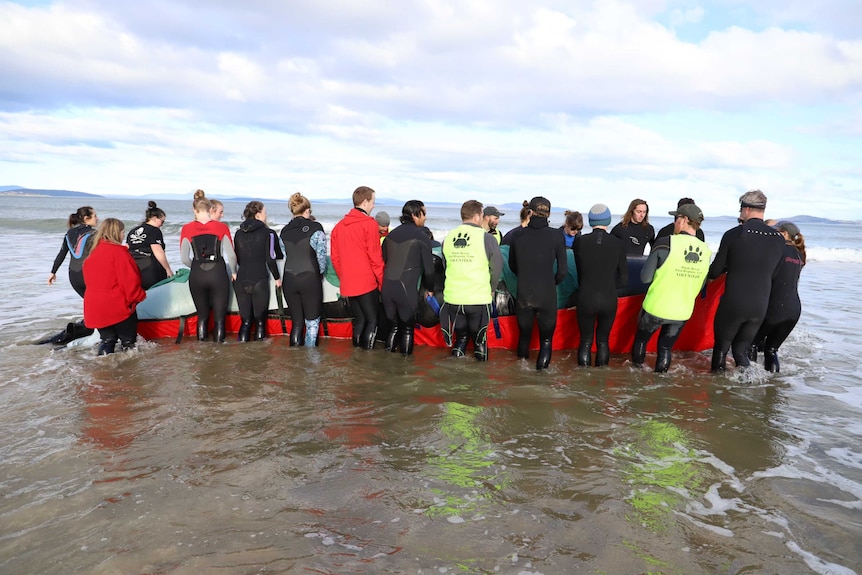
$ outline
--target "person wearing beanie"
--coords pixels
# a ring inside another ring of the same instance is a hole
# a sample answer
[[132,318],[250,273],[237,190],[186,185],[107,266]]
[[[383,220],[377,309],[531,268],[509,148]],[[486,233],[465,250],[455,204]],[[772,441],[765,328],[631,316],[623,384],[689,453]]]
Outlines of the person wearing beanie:
[[578,351],[578,365],[589,366],[591,362],[591,353],[594,337],[596,342],[595,366],[607,365],[609,360],[609,337],[617,309],[617,290],[627,286],[628,276],[625,246],[622,240],[609,234],[607,228],[611,222],[611,212],[605,204],[595,204],[588,214],[588,220],[592,229],[591,233],[575,237],[572,248],[578,274],[579,287],[577,305],[577,317],[580,336]]
[[380,211],[375,215],[375,220],[377,223],[381,246],[386,236],[389,234],[389,227],[391,223],[391,219],[389,215],[386,211]]
[[801,303],[798,292],[798,283],[801,271],[806,262],[806,252],[804,238],[798,227],[791,221],[779,221],[775,226],[785,241],[784,256],[779,266],[779,270],[772,283],[766,315],[749,351],[749,360],[757,361],[757,350],[764,351],[764,368],[770,372],[779,372],[778,349],[794,328],[801,315]]
[[552,342],[557,320],[557,295],[555,286],[560,284],[568,274],[565,242],[563,236],[556,230],[549,227],[550,201],[543,197],[534,197],[529,204],[531,214],[528,225],[512,238],[508,261],[511,270],[518,278],[516,305],[516,314],[519,331],[519,337],[517,351],[519,359],[528,359],[530,343],[534,322],[538,324],[539,336],[539,350],[536,369],[541,370],[549,367],[552,351]]
[[[673,235],[675,232],[675,220],[658,230],[656,237],[656,241],[661,238]],[[677,205],[677,210],[686,204],[696,204],[693,199],[685,197],[680,199]],[[698,227],[696,231],[696,236],[700,241],[705,241],[705,236],[702,228]]]
[[627,255],[643,256],[647,244],[652,245],[655,239],[655,230],[648,220],[649,207],[646,201],[642,199],[634,199],[630,204],[621,221],[612,230],[610,234],[623,240]]
[[672,234],[656,240],[640,274],[641,281],[649,286],[638,317],[638,326],[632,350],[632,363],[637,367],[642,367],[645,359],[647,343],[656,331],[660,330],[656,361],[654,371],[660,374],[669,370],[672,348],[681,331],[693,312],[696,299],[704,286],[710,262],[711,251],[706,243],[695,236],[703,220],[703,212],[693,203],[683,203],[674,211],[668,213],[674,217],[674,229]]
[[778,231],[766,225],[763,219],[767,198],[761,190],[751,190],[739,198],[741,224],[733,227],[723,235],[715,258],[710,267],[708,277],[713,280],[726,273],[726,285],[714,318],[714,345],[711,366],[713,372],[725,371],[727,353],[731,351],[737,367],[748,367],[750,363],[748,354],[758,330],[766,315],[773,281],[777,275],[784,253],[784,239]]

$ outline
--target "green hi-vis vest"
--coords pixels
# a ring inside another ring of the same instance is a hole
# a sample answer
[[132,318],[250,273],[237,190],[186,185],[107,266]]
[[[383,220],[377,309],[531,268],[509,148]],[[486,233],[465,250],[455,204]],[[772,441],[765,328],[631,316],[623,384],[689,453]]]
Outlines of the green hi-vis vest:
[[486,233],[482,228],[471,225],[463,224],[448,233],[443,243],[443,253],[445,261],[445,284],[443,297],[446,303],[458,305],[473,305],[490,304],[492,300],[489,263],[485,248],[484,239]]
[[643,303],[643,309],[651,315],[667,320],[684,321],[691,317],[697,296],[702,288],[710,263],[711,252],[706,243],[693,236],[686,234],[671,235],[669,256],[656,271]]

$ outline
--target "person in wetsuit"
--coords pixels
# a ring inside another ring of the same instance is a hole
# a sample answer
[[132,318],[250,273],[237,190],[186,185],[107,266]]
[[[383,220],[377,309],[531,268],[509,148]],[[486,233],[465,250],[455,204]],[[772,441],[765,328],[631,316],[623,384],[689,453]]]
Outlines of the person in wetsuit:
[[183,263],[191,269],[189,276],[189,288],[196,308],[198,321],[197,336],[200,341],[208,340],[208,325],[211,309],[214,321],[215,341],[222,343],[225,338],[225,323],[230,293],[230,278],[236,279],[236,258],[229,229],[226,224],[210,219],[211,204],[202,190],[196,190],[193,205],[195,220],[183,226],[180,236],[180,253]]
[[642,199],[634,199],[630,204],[620,223],[613,227],[610,234],[622,240],[626,249],[626,255],[637,256],[643,256],[647,245],[651,245],[655,238],[655,231],[648,218],[649,210],[647,202]]
[[68,223],[68,228],[59,252],[54,261],[47,283],[51,286],[55,281],[57,272],[65,259],[67,254],[71,254],[68,272],[70,284],[79,296],[84,297],[86,287],[82,269],[84,261],[88,255],[98,218],[93,208],[89,206],[83,206],[69,216]]
[[414,340],[414,330],[419,303],[420,280],[433,297],[435,270],[431,240],[424,232],[423,228],[427,217],[424,203],[418,200],[410,200],[404,204],[400,218],[401,225],[389,232],[383,243],[384,276],[381,294],[382,305],[386,317],[393,327],[386,339],[386,349],[395,352],[400,351],[405,356],[413,354]]
[[277,238],[266,224],[266,209],[263,203],[258,201],[251,201],[246,206],[243,213],[244,220],[240,225],[234,236],[234,247],[236,254],[238,269],[234,283],[234,290],[241,319],[241,324],[238,335],[238,341],[247,342],[251,339],[252,323],[256,322],[255,340],[262,340],[266,338],[266,325],[270,299],[269,275],[273,276],[277,288],[281,287],[282,283],[276,262],[276,248]]
[[122,222],[114,218],[107,218],[100,225],[94,237],[92,250],[83,265],[83,272],[88,288],[84,296],[84,320],[87,327],[98,329],[101,340],[97,355],[114,354],[116,344],[119,340],[124,351],[134,348],[137,336],[137,321],[136,306],[147,297],[142,286],[140,272],[129,251],[122,243],[124,227]]
[[703,212],[694,203],[683,203],[674,211],[668,213],[674,217],[674,234],[657,239],[641,271],[640,280],[649,285],[638,319],[638,326],[632,350],[632,364],[642,368],[645,359],[647,343],[655,331],[660,329],[656,362],[654,371],[658,373],[668,372],[672,358],[672,348],[686,322],[691,317],[697,297],[705,283],[710,263],[711,252],[706,243],[695,236],[703,220]]
[[772,284],[783,257],[785,242],[780,233],[763,222],[767,199],[761,190],[752,190],[740,196],[740,224],[724,233],[718,251],[710,267],[708,277],[713,280],[726,272],[726,287],[718,306],[714,320],[714,345],[711,366],[713,372],[725,371],[727,352],[731,351],[737,367],[746,367],[750,365],[748,351],[767,312]]
[[510,248],[508,261],[510,269],[518,277],[516,305],[516,314],[519,331],[517,352],[519,359],[528,359],[534,321],[539,327],[539,351],[536,366],[537,370],[546,369],[549,365],[552,353],[552,344],[557,318],[557,287],[566,277],[568,273],[565,240],[559,230],[550,228],[548,222],[551,206],[550,201],[543,197],[534,197],[530,202],[531,217],[527,226],[513,238]]
[[165,212],[157,206],[156,202],[149,200],[144,222],[130,230],[127,236],[126,241],[130,253],[134,259],[141,273],[142,287],[146,290],[173,274],[165,253],[165,244],[161,228],[166,218]]
[[[676,223],[676,219],[669,224],[661,228],[656,234],[656,240],[665,237],[671,236],[676,233],[675,229]],[[677,210],[686,204],[695,204],[694,200],[690,198],[682,198],[678,201]],[[703,231],[699,226],[696,230],[696,238],[702,241],[705,241],[705,236]],[[668,212],[671,214],[677,212]]]
[[750,349],[749,359],[756,362],[758,348],[764,351],[764,368],[768,371],[778,373],[780,368],[777,350],[793,330],[801,315],[801,303],[798,292],[798,283],[801,271],[806,262],[806,254],[804,238],[796,225],[789,221],[777,222],[776,228],[785,240],[783,258],[779,266],[777,275],[773,278],[766,315]]
[[591,362],[591,351],[594,335],[596,343],[595,367],[608,365],[610,355],[609,338],[617,310],[617,291],[628,284],[628,268],[624,241],[606,232],[611,222],[611,213],[605,204],[595,204],[587,215],[592,231],[575,239],[572,248],[578,274],[579,284],[577,310],[577,318],[580,335],[578,351],[578,365],[589,366]]
[[449,232],[443,242],[442,250],[445,268],[444,303],[440,310],[440,323],[446,345],[452,347],[452,356],[464,357],[468,339],[473,340],[475,360],[484,361],[488,359],[487,328],[490,320],[492,299],[503,269],[503,259],[497,240],[482,229],[483,205],[475,200],[469,200],[461,206],[462,224]]
[[519,226],[511,229],[503,236],[500,242],[500,245],[511,245],[512,241],[516,234],[523,230],[528,225],[531,213],[528,200],[523,200],[522,207],[519,213]]
[[280,235],[285,251],[285,257],[282,289],[291,317],[290,346],[317,346],[323,304],[322,275],[326,272],[327,260],[326,235],[320,223],[311,219],[312,211],[310,201],[298,191],[289,198],[289,207],[294,218],[282,228]]
[[347,296],[353,317],[353,346],[369,350],[373,349],[378,325],[379,301],[380,290],[382,286],[384,266],[378,224],[370,214],[375,204],[375,191],[367,186],[360,186],[353,193],[353,209],[336,224],[331,233],[332,262],[339,279],[341,296]]

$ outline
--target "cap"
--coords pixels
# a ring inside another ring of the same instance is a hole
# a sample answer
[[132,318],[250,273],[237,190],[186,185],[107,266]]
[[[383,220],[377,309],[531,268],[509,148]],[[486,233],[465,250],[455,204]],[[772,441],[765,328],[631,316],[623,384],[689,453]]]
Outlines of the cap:
[[765,194],[759,190],[751,190],[740,196],[740,208],[749,208],[763,210],[766,208],[767,199]]
[[702,211],[695,203],[691,203],[689,204],[684,204],[678,207],[677,210],[668,212],[670,215],[675,217],[679,215],[685,216],[690,220],[699,222],[703,222],[704,218]]
[[492,206],[484,207],[483,216],[495,216],[500,217],[504,215],[504,213],[500,212],[496,207]]
[[529,204],[529,208],[532,212],[541,217],[550,217],[551,202],[545,197],[537,196],[532,199]]
[[609,226],[611,222],[611,213],[608,207],[604,204],[596,204],[592,206],[588,215],[588,219],[591,227],[602,226]]
[[798,227],[793,222],[789,221],[779,221],[776,227],[779,231],[783,231],[787,233],[790,237],[790,238],[795,240],[801,233]]
[[375,219],[378,225],[384,227],[388,227],[391,221],[389,214],[385,211],[381,211],[376,214]]

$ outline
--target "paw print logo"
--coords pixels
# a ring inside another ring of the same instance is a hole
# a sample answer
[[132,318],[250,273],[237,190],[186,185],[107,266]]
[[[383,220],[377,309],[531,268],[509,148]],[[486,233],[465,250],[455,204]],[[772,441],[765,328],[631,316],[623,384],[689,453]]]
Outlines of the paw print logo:
[[464,248],[469,246],[469,235],[466,233],[458,233],[456,237],[453,242],[454,247],[459,248]]
[[685,251],[684,256],[685,261],[692,263],[697,263],[701,261],[702,250],[698,247],[694,247],[690,245]]

